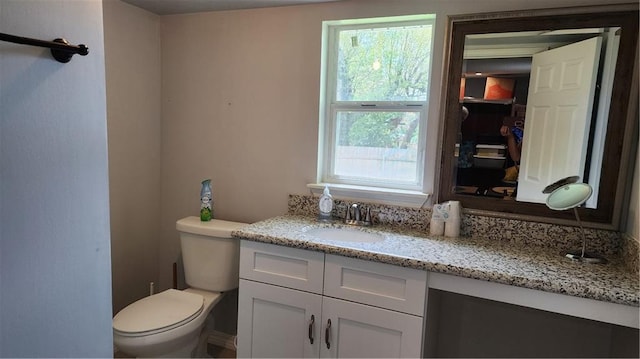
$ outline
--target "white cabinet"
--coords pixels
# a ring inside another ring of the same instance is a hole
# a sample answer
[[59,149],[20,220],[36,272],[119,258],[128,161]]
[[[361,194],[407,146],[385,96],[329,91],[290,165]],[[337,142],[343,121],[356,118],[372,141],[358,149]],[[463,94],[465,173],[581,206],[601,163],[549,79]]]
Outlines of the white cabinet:
[[348,357],[420,357],[422,353],[423,323],[427,272],[412,269],[292,248],[247,241],[242,241],[241,250],[238,322],[238,357],[321,357],[325,358]]
[[322,299],[321,295],[241,279],[239,288],[238,333],[238,342],[237,357],[242,358],[256,357],[273,358],[310,358],[319,356],[319,333]]
[[423,318],[415,316],[329,297],[323,297],[322,306],[322,339],[320,353],[322,358],[392,358],[421,357]]

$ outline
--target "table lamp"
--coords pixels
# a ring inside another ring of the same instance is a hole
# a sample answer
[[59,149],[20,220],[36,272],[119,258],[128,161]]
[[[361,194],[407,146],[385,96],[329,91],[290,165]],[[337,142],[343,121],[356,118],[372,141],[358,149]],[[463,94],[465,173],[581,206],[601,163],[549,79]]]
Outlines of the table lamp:
[[580,220],[577,208],[589,199],[593,192],[592,187],[586,183],[577,183],[579,176],[571,176],[562,179],[546,187],[542,192],[549,195],[546,200],[547,207],[553,210],[562,210],[573,209],[576,219],[581,231],[582,241],[582,248],[578,250],[570,251],[564,256],[570,259],[588,263],[607,263],[605,259],[593,253],[586,252],[586,237],[584,229]]

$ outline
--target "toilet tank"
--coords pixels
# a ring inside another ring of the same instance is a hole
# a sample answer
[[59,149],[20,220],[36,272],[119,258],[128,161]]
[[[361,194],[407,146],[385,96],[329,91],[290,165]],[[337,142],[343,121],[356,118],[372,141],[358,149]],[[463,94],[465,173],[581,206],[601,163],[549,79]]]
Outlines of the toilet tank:
[[231,232],[247,224],[216,219],[206,222],[202,222],[199,217],[192,216],[181,219],[176,222],[176,228],[180,235],[183,263],[186,283],[191,287],[210,291],[221,292],[237,288],[239,281],[239,257],[240,245],[239,240],[231,237]]

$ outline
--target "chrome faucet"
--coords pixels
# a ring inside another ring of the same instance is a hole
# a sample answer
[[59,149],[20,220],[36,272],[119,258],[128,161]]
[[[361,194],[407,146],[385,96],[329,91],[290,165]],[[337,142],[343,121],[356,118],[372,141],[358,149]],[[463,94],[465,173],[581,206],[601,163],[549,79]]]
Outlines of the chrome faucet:
[[361,205],[357,203],[353,203],[350,207],[349,205],[346,210],[345,221],[346,224],[362,226],[368,226],[372,225],[371,213],[370,208],[367,207],[366,209]]

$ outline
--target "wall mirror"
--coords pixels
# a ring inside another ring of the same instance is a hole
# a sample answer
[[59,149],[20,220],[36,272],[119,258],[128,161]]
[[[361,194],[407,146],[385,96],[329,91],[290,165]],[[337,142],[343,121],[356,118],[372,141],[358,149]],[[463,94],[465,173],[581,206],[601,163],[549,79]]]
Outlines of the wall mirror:
[[571,223],[572,215],[549,210],[545,205],[544,187],[561,178],[577,175],[594,188],[594,196],[579,210],[585,226],[618,230],[621,211],[630,182],[630,174],[637,145],[638,117],[638,4],[613,5],[453,16],[449,18],[446,78],[444,86],[440,168],[437,201],[457,200],[474,213],[555,223]]

